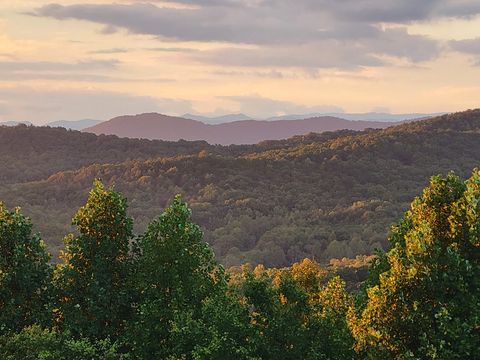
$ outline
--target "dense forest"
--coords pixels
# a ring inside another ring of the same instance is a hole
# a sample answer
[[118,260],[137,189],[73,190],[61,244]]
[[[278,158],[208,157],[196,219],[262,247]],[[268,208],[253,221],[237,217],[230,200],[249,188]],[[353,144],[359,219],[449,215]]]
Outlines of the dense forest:
[[342,278],[309,259],[304,259],[287,268],[267,268],[262,265],[237,267],[227,270],[218,263],[199,226],[192,221],[190,210],[179,195],[138,235],[134,235],[134,221],[127,214],[128,202],[123,195],[95,180],[86,203],[78,209],[72,222],[77,231],[64,237],[65,247],[59,264],[51,264],[44,242],[18,207],[12,210],[0,203],[0,358],[8,360],[127,359],[250,359],[306,360],[345,359],[477,359],[480,339],[480,170],[476,169],[468,180],[464,181],[452,173],[446,176],[435,176],[393,229],[389,238],[390,251],[377,253],[371,262],[368,278],[358,290],[348,291]]
[[183,154],[194,154],[205,149],[210,149],[214,147],[203,141],[193,142],[181,141],[177,142],[155,141],[136,139],[119,138],[115,136],[97,135],[53,127],[37,127],[22,125],[15,126],[0,126],[0,182],[5,183],[11,183],[33,181],[45,179],[54,173],[61,171],[77,169],[81,167],[97,163],[116,163],[128,160],[141,159],[164,156],[171,156]]
[[388,249],[387,237],[390,228],[407,208],[411,200],[420,193],[430,176],[447,173],[451,169],[464,178],[480,161],[480,109],[405,124],[382,130],[346,131],[298,136],[286,140],[268,141],[255,145],[233,146],[216,146],[201,142],[180,141],[176,143],[118,138],[113,136],[98,136],[59,129],[27,127],[0,128],[0,175],[3,179],[0,186],[0,198],[10,207],[19,205],[34,222],[34,230],[40,231],[55,259],[63,245],[62,239],[65,233],[76,230],[69,225],[76,208],[84,203],[93,180],[100,177],[106,185],[114,184],[129,200],[129,214],[135,221],[134,233],[143,233],[152,219],[180,192],[193,211],[193,220],[200,225],[220,262],[228,267],[248,263],[276,267],[290,266],[308,256],[323,264],[330,259],[372,254],[375,249]]

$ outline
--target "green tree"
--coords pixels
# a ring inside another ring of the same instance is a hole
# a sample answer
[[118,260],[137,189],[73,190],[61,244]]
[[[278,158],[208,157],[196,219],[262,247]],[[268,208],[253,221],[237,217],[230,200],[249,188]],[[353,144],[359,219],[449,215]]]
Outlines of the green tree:
[[290,275],[281,276],[276,280],[280,283],[274,287],[271,277],[264,273],[257,277],[252,273],[247,273],[243,291],[251,311],[251,322],[255,332],[255,343],[256,355],[262,359],[292,359],[307,358],[309,348],[306,323],[309,312],[308,299],[307,295],[294,280]]
[[103,338],[108,336],[115,337],[121,334],[124,323],[130,313],[130,299],[129,292],[126,286],[130,262],[129,255],[129,242],[132,238],[132,220],[126,215],[127,203],[125,198],[111,188],[105,188],[101,182],[96,180],[90,193],[86,205],[79,209],[73,220],[79,234],[78,236],[70,235],[65,238],[66,251],[62,254],[63,264],[59,265],[55,273],[55,281],[58,292],[59,302],[56,315],[62,329],[70,331],[74,335],[78,337]]
[[248,313],[227,295],[227,280],[222,268],[217,265],[212,251],[203,240],[203,235],[199,227],[190,220],[191,212],[178,195],[159,218],[151,223],[139,242],[139,246],[141,255],[138,260],[136,273],[132,282],[137,286],[137,292],[140,296],[134,322],[130,327],[127,342],[133,346],[135,355],[143,359],[181,359],[185,358],[204,359],[237,359],[248,358],[247,334],[248,328]]
[[416,199],[400,224],[394,228],[390,239],[392,248],[374,264],[371,286],[367,290],[367,303],[358,316],[354,311],[350,312],[350,323],[358,351],[372,358],[413,359],[470,359],[477,356],[480,343],[480,172],[475,170],[471,178],[464,183],[452,173],[445,177],[433,177],[429,186],[424,191],[422,196]]
[[48,318],[48,305],[49,283],[51,276],[51,268],[48,263],[49,257],[44,244],[37,233],[32,235],[32,225],[29,219],[22,215],[19,208],[9,211],[5,208],[4,204],[0,202],[0,334],[4,334],[9,331],[19,331],[25,326],[38,322],[44,323]]
[[240,286],[240,290],[251,311],[251,323],[255,333],[255,355],[262,359],[307,359],[311,360],[324,359],[340,359],[353,358],[353,340],[347,325],[346,316],[351,300],[345,290],[345,285],[337,276],[322,286],[327,272],[311,260],[306,259],[299,263],[293,265],[291,269],[275,270],[271,269],[266,271],[260,265],[252,272],[247,271],[244,275],[244,281]]
[[[19,333],[0,336],[0,358],[4,360],[16,360],[20,359],[27,360],[89,360],[116,360],[121,358],[115,345],[113,345],[107,340],[91,341],[87,339],[73,339],[68,337],[64,334],[49,330],[43,330],[37,325],[26,328]],[[128,357],[123,357],[124,360]]]

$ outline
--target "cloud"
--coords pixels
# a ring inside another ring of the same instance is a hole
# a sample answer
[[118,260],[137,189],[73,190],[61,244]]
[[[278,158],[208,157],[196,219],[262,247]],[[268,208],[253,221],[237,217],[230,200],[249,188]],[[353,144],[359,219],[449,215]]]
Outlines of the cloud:
[[276,70],[262,71],[235,71],[221,70],[217,70],[219,71],[214,71],[210,73],[214,75],[226,76],[231,77],[231,76],[246,77],[271,78],[269,79],[282,79],[286,77],[284,73],[281,72]]
[[99,32],[100,34],[109,35],[117,33],[120,30],[116,27],[111,25],[106,25],[108,26],[104,26]]
[[283,47],[271,46],[264,46],[256,49],[234,48],[227,48],[205,51],[192,54],[191,58],[203,62],[229,66],[241,66],[254,67],[259,66],[321,68],[330,68],[353,69],[360,67],[382,66],[387,64],[386,60],[382,59],[382,55],[406,59],[414,63],[436,58],[439,53],[439,47],[435,42],[418,35],[409,35],[404,28],[396,28],[383,30],[376,38],[365,40],[361,42],[352,42],[333,40],[327,40],[317,43]]
[[454,40],[450,41],[450,44],[451,48],[459,52],[469,54],[476,55],[480,55],[480,38],[473,38],[475,39]]
[[266,118],[278,115],[291,114],[303,114],[326,113],[341,113],[345,111],[341,107],[329,105],[321,106],[307,106],[287,101],[276,100],[256,95],[247,95],[245,96],[224,96],[220,98],[237,104],[239,112],[244,113],[257,118]]
[[95,83],[151,83],[149,84],[158,83],[168,83],[175,82],[175,79],[167,78],[156,78],[152,77],[146,78],[132,78],[89,73],[75,73],[53,72],[33,72],[29,71],[13,72],[5,72],[0,69],[0,79],[3,81],[14,81],[45,80],[68,81]]
[[149,112],[160,112],[170,114],[180,114],[184,112],[194,111],[190,101],[179,99],[156,98],[145,96],[137,96],[121,93],[95,90],[91,91],[74,90],[44,91],[23,87],[0,89],[0,97],[3,101],[4,111],[4,120],[12,120],[29,121],[39,124],[61,119],[72,120],[86,118],[105,120],[119,115]]
[[86,61],[81,61],[73,63],[44,61],[27,62],[17,61],[0,61],[0,71],[6,72],[13,71],[79,71],[102,70],[110,70],[114,69],[119,65],[119,61],[115,60],[88,60]]
[[191,59],[203,62],[227,66],[242,67],[293,67],[316,68],[327,68],[331,67],[340,68],[348,68],[352,69],[361,66],[375,66],[384,65],[383,61],[371,54],[367,54],[357,47],[351,47],[344,44],[333,41],[320,44],[289,47],[263,47],[256,49],[229,48],[205,51],[192,55]]
[[191,41],[221,41],[237,43],[270,44],[275,43],[308,42],[326,38],[375,36],[376,31],[375,24],[392,23],[407,23],[441,17],[459,17],[472,16],[480,13],[480,4],[475,0],[381,0],[344,0],[340,1],[324,0],[259,0],[255,1],[241,0],[205,0],[199,1],[189,0],[176,2],[196,6],[192,8],[184,8],[161,6],[145,3],[119,4],[75,4],[71,5],[49,4],[38,8],[30,14],[51,17],[61,20],[72,19],[92,21],[108,27],[129,29],[132,33],[148,34],[176,40]]
[[[286,0],[185,0],[176,2],[189,5],[185,8],[147,3],[117,4],[78,4],[70,5],[50,4],[38,8],[31,14],[63,20],[74,19],[94,22],[106,27],[123,28],[132,33],[153,35],[164,40],[199,42],[218,42],[230,44],[222,49],[200,52],[191,51],[193,60],[236,66],[318,67],[353,68],[384,65],[388,57],[397,57],[416,63],[436,58],[440,54],[437,42],[424,36],[409,34],[403,24],[443,16],[465,16],[465,7],[473,13],[480,13],[480,7],[472,1],[462,1],[466,7],[454,6],[448,0],[384,0],[380,2],[375,0],[298,0],[294,2]],[[173,47],[157,49],[159,51],[187,51]],[[238,47],[239,44],[251,44],[252,48]],[[396,28],[384,27],[385,23],[395,24]]]
[[[436,14],[440,16],[448,17],[467,18],[472,18],[480,13],[480,3],[476,0],[444,0],[439,2],[441,3],[436,6]],[[428,1],[434,1],[430,0]]]
[[[185,9],[162,7],[144,3],[127,5],[123,4],[85,4],[69,5],[51,4],[38,8],[33,15],[52,17],[60,20],[73,19],[92,21],[108,27],[118,27],[125,28],[134,33],[147,34],[180,41],[215,41],[236,43],[267,44],[304,43],[328,38],[373,36],[378,32],[371,22],[334,21],[338,15],[329,0],[324,7],[315,6],[308,0],[299,1],[298,5],[283,1],[261,1],[256,7],[248,6],[246,2],[222,2],[212,1],[202,2],[200,7],[192,9]],[[191,0],[189,3],[201,4]],[[359,3],[366,2],[355,0]]]
[[183,52],[187,53],[196,52],[199,50],[193,48],[173,47],[154,47],[152,48],[145,48],[144,50],[148,51],[161,52]]
[[[131,78],[114,75],[120,62],[116,60],[92,60],[69,63],[63,62],[38,61],[36,62],[32,61],[28,62],[14,61],[0,61],[0,79],[4,81],[15,81],[36,80],[40,79],[47,80],[90,82],[148,82],[152,83],[159,82],[173,82],[176,80],[169,78],[154,77],[144,78]],[[122,49],[111,49],[111,51],[119,51]],[[110,73],[110,75],[105,74]]]
[[478,38],[467,39],[461,40],[453,40],[449,42],[450,48],[456,51],[471,56],[471,64],[474,66],[480,66],[480,37]]
[[90,51],[90,54],[113,54],[128,53],[129,51],[128,49],[124,48],[111,48],[109,49],[102,49]]

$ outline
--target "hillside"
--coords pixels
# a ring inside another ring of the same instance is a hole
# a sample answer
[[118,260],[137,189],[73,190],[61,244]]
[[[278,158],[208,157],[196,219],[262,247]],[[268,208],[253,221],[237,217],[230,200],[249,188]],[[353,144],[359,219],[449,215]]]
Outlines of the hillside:
[[269,141],[250,146],[213,147],[183,155],[145,160],[134,160],[108,165],[91,165],[75,171],[60,172],[41,181],[12,184],[0,188],[0,199],[4,199],[8,205],[22,205],[26,214],[31,216],[55,252],[60,247],[62,235],[70,229],[66,226],[75,209],[83,203],[94,178],[99,177],[108,183],[112,183],[129,198],[130,210],[138,225],[137,231],[142,230],[150,220],[156,216],[176,193],[182,193],[192,208],[194,219],[200,223],[220,260],[230,266],[244,262],[263,263],[268,266],[284,266],[310,255],[320,260],[373,253],[374,248],[385,247],[388,229],[427,183],[430,176],[452,170],[465,177],[480,163],[480,109],[402,125],[382,130],[371,130],[360,132],[348,131],[300,136],[280,141]]
[[307,134],[311,132],[318,132],[333,131],[345,129],[354,130],[363,130],[367,128],[385,128],[392,125],[392,123],[369,121],[351,121],[333,117],[320,117],[298,120],[264,121],[244,120],[218,124],[206,124],[199,121],[154,113],[131,116],[121,116],[88,128],[83,131],[99,134],[117,135],[121,137],[155,139],[174,141],[181,139],[188,140],[204,140],[211,144],[229,145],[234,144],[255,144],[264,140],[276,140],[288,138],[297,135]]
[[96,136],[92,134],[75,131],[69,131],[63,128],[38,127],[19,125],[12,127],[0,126],[0,183],[13,183],[46,179],[52,174],[60,171],[77,169],[83,166],[94,164],[116,163],[128,160],[141,159],[164,156],[173,156],[179,154],[195,154],[204,149],[212,149],[214,148],[205,142],[172,142],[126,139],[121,139],[115,136]]
[[278,149],[308,143],[326,141],[352,132],[347,131],[299,136],[287,140],[271,141],[264,141],[255,145],[234,145],[226,147],[211,145],[204,141],[178,141],[174,142],[155,140],[121,138],[111,135],[107,136],[75,131],[71,131],[61,128],[19,125],[10,127],[0,125],[0,184],[17,183],[47,179],[51,175],[58,172],[68,170],[75,170],[81,167],[96,164],[112,164],[132,160],[136,160],[192,154],[197,154],[202,151],[227,156],[238,156],[254,152]]

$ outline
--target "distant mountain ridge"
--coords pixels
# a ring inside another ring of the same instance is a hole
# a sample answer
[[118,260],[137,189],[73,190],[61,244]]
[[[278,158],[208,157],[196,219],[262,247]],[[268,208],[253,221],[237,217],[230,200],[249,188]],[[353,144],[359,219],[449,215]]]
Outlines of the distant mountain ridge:
[[183,118],[200,121],[209,124],[217,124],[237,121],[248,120],[254,120],[253,118],[246,115],[242,113],[234,114],[228,114],[220,116],[209,117],[209,116],[190,114],[188,113],[181,116]]
[[395,114],[380,112],[370,112],[366,113],[320,113],[302,114],[296,115],[292,114],[272,117],[265,119],[270,121],[277,120],[295,120],[316,117],[322,117],[327,116],[336,117],[347,120],[356,121],[369,121],[392,122],[397,122],[411,120],[424,119],[443,115],[446,113],[417,113]]
[[[42,126],[56,127],[60,127],[64,128],[68,130],[76,130],[80,131],[86,128],[94,126],[102,122],[102,120],[86,119],[80,120],[63,120],[50,122]],[[34,124],[28,121],[4,121],[0,122],[0,126],[14,126],[21,125],[34,126]]]
[[89,119],[88,119],[84,119],[80,120],[73,120],[69,121],[67,120],[63,120],[51,122],[46,124],[46,126],[55,127],[62,127],[69,130],[82,130],[86,128],[94,126],[104,121],[99,120]]
[[382,129],[397,124],[391,122],[369,121],[354,121],[328,116],[297,120],[266,121],[244,120],[218,124],[206,124],[200,121],[154,113],[120,116],[94,126],[84,129],[85,132],[90,132],[95,134],[116,135],[120,137],[154,139],[170,141],[187,140],[204,140],[211,144],[229,145],[234,144],[254,144],[266,140],[276,140],[285,139],[297,135],[303,135],[312,132],[320,133],[325,131],[348,130],[363,130],[370,128]]
[[180,117],[201,121],[208,124],[216,124],[244,120],[265,120],[269,121],[282,120],[298,120],[319,117],[335,117],[347,120],[394,122],[409,120],[422,119],[439,116],[446,114],[442,112],[434,113],[411,113],[395,114],[384,112],[351,113],[340,112],[313,112],[315,113],[288,114],[263,118],[254,117],[240,113],[235,113],[218,116],[208,116],[200,114],[185,114]]
[[30,122],[26,121],[2,121],[4,122],[0,122],[0,126],[11,126],[24,125],[30,126],[34,125]]

